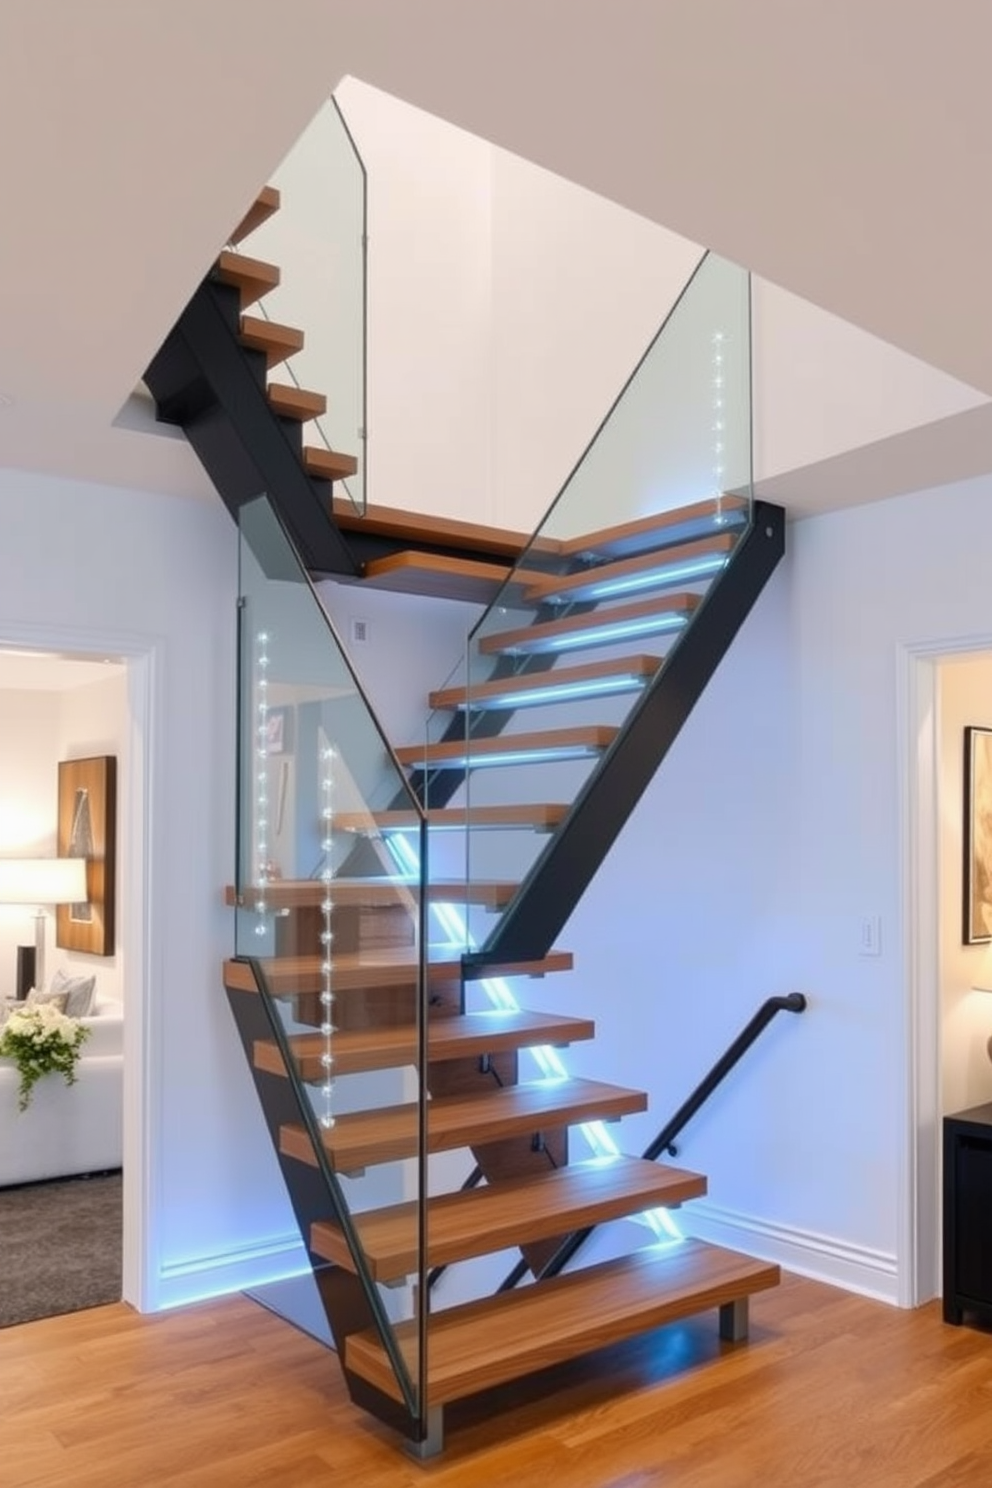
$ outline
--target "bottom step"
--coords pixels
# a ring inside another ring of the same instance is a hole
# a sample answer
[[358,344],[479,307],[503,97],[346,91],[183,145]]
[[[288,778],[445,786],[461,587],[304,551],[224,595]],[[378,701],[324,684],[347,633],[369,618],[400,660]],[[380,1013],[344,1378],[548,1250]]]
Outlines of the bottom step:
[[[432,1315],[429,1324],[427,1402],[430,1409],[699,1312],[737,1302],[779,1283],[779,1267],[695,1240],[684,1240],[668,1248],[651,1247],[622,1258]],[[347,1337],[344,1366],[395,1399],[403,1399],[378,1335],[367,1331]],[[417,1326],[411,1322],[396,1329],[400,1348],[414,1374],[417,1348]]]

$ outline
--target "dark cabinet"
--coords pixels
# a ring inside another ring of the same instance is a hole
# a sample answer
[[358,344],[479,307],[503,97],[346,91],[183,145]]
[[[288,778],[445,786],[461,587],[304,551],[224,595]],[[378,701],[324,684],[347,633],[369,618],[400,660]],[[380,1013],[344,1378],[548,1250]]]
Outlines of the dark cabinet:
[[943,1130],[943,1312],[945,1321],[960,1325],[966,1313],[975,1313],[992,1322],[992,1103],[944,1117]]

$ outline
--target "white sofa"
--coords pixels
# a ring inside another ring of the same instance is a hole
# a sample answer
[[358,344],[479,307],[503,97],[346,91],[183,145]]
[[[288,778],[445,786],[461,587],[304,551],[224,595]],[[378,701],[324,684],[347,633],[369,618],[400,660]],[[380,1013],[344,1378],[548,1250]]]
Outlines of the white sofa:
[[58,1177],[118,1168],[122,1165],[123,1010],[120,1003],[98,1000],[93,1015],[79,1020],[92,1031],[82,1047],[75,1084],[67,1087],[59,1074],[47,1075],[35,1084],[30,1105],[24,1113],[17,1111],[18,1073],[13,1061],[0,1058],[0,1187]]

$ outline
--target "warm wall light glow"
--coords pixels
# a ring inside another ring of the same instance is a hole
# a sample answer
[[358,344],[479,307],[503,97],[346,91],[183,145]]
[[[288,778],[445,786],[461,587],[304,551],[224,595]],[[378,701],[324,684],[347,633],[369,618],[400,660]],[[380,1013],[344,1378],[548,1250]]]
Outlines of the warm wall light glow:
[[992,942],[985,949],[977,967],[975,979],[972,983],[972,990],[987,993],[992,993]]
[[82,858],[35,858],[13,859],[0,859],[0,903],[38,905],[86,902],[87,897],[86,860]]

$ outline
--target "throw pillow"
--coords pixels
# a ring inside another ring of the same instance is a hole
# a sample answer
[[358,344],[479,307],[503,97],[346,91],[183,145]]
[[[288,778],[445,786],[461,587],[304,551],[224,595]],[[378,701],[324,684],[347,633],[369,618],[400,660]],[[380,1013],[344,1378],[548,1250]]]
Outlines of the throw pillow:
[[75,1018],[86,1017],[91,1013],[95,998],[95,975],[71,977],[61,970],[54,973],[50,987],[50,994],[58,995],[65,994],[67,999],[64,1010],[68,1016]]
[[63,992],[46,991],[42,989],[32,988],[28,993],[27,997],[22,1005],[27,1007],[45,1005],[53,1006],[57,1012],[65,1012],[69,993]]

